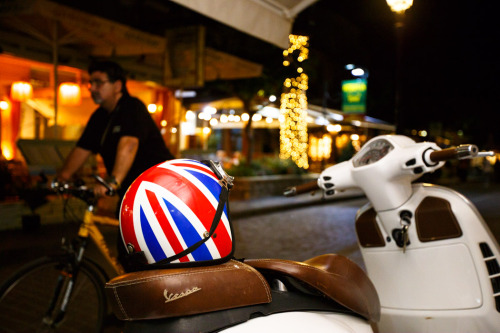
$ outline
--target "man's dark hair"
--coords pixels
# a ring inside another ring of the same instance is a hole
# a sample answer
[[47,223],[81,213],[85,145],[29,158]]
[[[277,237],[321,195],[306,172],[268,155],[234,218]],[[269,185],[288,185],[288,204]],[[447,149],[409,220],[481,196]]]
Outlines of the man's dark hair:
[[126,74],[123,68],[119,64],[112,61],[95,61],[90,64],[88,69],[88,73],[91,74],[94,72],[98,71],[106,73],[108,77],[111,82],[122,81],[122,93],[128,94],[126,86]]

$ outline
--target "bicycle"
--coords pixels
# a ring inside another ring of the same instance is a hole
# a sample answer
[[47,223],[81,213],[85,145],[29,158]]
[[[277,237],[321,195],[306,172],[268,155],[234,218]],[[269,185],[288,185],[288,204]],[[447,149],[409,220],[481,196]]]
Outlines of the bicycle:
[[[0,332],[100,332],[107,312],[107,301],[104,292],[104,283],[110,279],[104,268],[94,261],[84,255],[90,238],[95,244],[116,275],[124,274],[124,269],[115,256],[111,254],[110,250],[98,225],[119,226],[119,221],[110,217],[95,215],[94,212],[97,201],[92,189],[83,184],[79,185],[53,183],[52,188],[58,193],[67,197],[71,196],[83,200],[87,207],[78,230],[78,235],[70,242],[63,240],[61,248],[62,254],[54,256],[43,257],[28,264],[17,271],[0,286]],[[113,195],[113,189],[100,177],[94,176],[99,182],[108,188],[108,194]]]

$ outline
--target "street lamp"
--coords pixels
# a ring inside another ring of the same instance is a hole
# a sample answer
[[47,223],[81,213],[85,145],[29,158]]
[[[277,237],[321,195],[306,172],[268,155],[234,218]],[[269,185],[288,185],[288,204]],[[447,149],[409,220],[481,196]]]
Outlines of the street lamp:
[[399,13],[403,13],[412,6],[413,2],[413,0],[386,0],[387,3],[390,7],[393,12]]
[[396,132],[399,132],[400,124],[400,89],[401,67],[402,41],[403,37],[404,17],[405,11],[411,7],[413,3],[413,0],[386,0],[386,1],[390,8],[395,14],[396,18],[395,25],[397,42],[396,69],[395,96],[395,120]]

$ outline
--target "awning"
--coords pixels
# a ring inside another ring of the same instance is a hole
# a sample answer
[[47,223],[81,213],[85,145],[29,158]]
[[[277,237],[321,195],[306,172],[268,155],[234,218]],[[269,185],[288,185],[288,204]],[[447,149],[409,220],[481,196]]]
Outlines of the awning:
[[[45,0],[1,0],[0,5],[0,30],[5,31],[15,31],[25,33],[46,44],[52,48],[53,71],[56,83],[58,82],[57,73],[60,46],[69,45],[83,53],[95,56],[126,56],[146,54],[161,54],[165,52],[166,43],[165,39],[109,20]],[[56,133],[57,137],[58,112],[57,93],[57,85],[54,85],[54,114]]]
[[171,0],[177,3],[243,32],[273,44],[282,48],[287,48],[289,40],[288,37],[291,32],[294,19],[297,14],[318,0],[209,0]]
[[145,54],[164,53],[166,42],[164,38],[129,27],[109,20],[45,0],[1,0],[0,5],[0,23],[11,30],[23,32],[51,45],[75,45],[95,56],[124,56]]
[[[152,34],[94,15],[46,0],[0,0],[0,39],[3,51],[21,57],[43,61],[52,60],[52,74],[55,81],[60,82],[58,75],[59,59],[64,59],[67,65],[80,68],[87,65],[88,56],[111,57],[120,57],[122,65],[129,71],[134,73],[136,78],[147,79],[173,87],[177,86],[163,71],[164,60],[172,51],[166,47],[167,41],[165,37]],[[206,48],[192,59],[203,64],[199,74],[201,81],[191,86],[202,86],[204,81],[220,79],[237,79],[261,76],[263,66],[213,49]],[[64,123],[64,118],[59,120],[56,85],[51,84],[53,88],[54,121],[57,129],[59,122]],[[138,63],[134,57],[150,56],[151,62]],[[185,57],[173,62],[176,69],[180,69],[179,62],[190,57]],[[186,81],[186,75],[176,78],[182,82]],[[0,72],[0,81],[7,79]],[[22,79],[30,78],[29,71]],[[191,87],[182,83],[180,87]],[[42,105],[40,109],[48,109]]]
[[205,61],[204,80],[206,81],[221,80],[227,80],[247,78],[260,77],[262,73],[263,66],[259,64],[222,52],[209,48],[205,48],[204,61]]

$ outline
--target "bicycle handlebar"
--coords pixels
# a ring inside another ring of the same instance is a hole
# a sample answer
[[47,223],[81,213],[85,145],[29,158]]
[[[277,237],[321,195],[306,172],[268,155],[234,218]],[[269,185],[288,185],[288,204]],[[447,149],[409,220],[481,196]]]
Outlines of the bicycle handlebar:
[[[84,201],[89,204],[93,204],[97,199],[96,195],[94,193],[93,189],[88,187],[84,183],[80,184],[64,182],[59,182],[55,179],[51,184],[51,188],[56,192],[62,194],[70,194]],[[112,196],[116,194],[116,192],[102,177],[95,175],[92,176],[101,184],[106,187],[107,191],[106,193],[108,196]]]
[[286,188],[283,193],[286,197],[291,197],[300,194],[317,190],[319,187],[316,179],[315,181],[307,182],[307,183],[291,187]]
[[82,200],[90,204],[96,200],[93,190],[89,188],[85,185],[77,185],[73,183],[66,183],[68,182],[61,183],[57,181],[53,181],[51,184],[51,188],[58,194],[69,194]]

